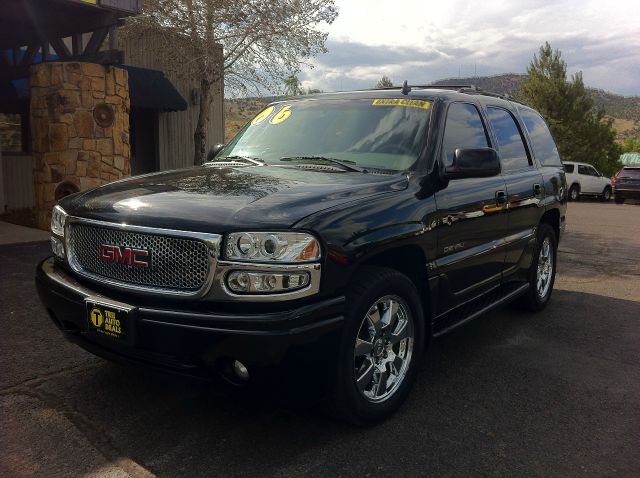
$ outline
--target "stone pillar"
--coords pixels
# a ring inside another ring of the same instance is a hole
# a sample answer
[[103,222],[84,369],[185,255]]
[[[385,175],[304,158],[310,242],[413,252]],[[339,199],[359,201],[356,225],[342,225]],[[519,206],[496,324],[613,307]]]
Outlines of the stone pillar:
[[35,167],[34,176],[35,185],[37,226],[42,229],[49,229],[51,209],[62,195],[73,190],[86,190],[130,175],[129,118],[130,107],[127,71],[120,68],[89,63],[69,62],[50,62],[32,66],[30,79],[32,147]]

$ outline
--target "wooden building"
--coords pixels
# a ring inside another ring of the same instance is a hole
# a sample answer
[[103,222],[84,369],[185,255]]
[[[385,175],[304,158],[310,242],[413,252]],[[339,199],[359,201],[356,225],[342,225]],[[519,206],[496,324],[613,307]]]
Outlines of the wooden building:
[[[140,12],[143,0],[2,0],[0,11],[0,212],[34,208],[38,194],[33,182],[41,165],[34,161],[32,126],[30,122],[30,71],[42,62],[88,62],[113,66],[127,71],[130,106],[128,123],[131,175],[192,166],[194,153],[193,134],[197,120],[199,95],[197,82],[171,75],[159,55],[154,54],[154,39],[141,35],[134,39],[118,39],[118,28],[123,18]],[[224,140],[223,87],[221,83],[215,88],[207,140],[209,146]]]
[[[198,120],[199,100],[199,84],[197,80],[181,77],[172,72],[161,55],[157,55],[153,46],[159,44],[152,32],[134,36],[120,36],[119,43],[125,55],[125,64],[148,69],[162,71],[186,101],[187,105],[185,111],[165,112],[150,108],[135,110],[132,102],[132,135],[139,143],[132,147],[132,170],[135,175],[146,171],[174,169],[193,165],[194,147],[193,134]],[[210,114],[210,119],[207,135],[208,146],[224,142],[224,93],[221,81],[212,88],[213,99]],[[154,158],[155,165],[147,163]],[[222,48],[218,46],[221,56]]]

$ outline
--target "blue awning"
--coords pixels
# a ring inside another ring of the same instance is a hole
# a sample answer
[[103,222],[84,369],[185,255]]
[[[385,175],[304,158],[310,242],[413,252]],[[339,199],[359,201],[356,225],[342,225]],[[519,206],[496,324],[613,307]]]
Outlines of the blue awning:
[[131,105],[132,108],[141,108],[152,109],[162,111],[183,111],[187,109],[187,103],[174,86],[164,75],[162,71],[137,67],[126,65],[116,65],[128,71],[129,75],[129,90]]

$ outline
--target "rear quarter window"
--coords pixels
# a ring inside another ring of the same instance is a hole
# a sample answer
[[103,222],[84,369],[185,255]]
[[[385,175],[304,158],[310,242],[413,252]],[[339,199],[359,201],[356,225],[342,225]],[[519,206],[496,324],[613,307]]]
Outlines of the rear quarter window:
[[571,164],[563,164],[565,172],[570,174],[574,173],[575,167],[575,165]]
[[[560,166],[562,165],[555,141],[544,119],[536,112],[527,108],[517,107],[529,136],[534,155],[539,162],[544,166]],[[569,173],[573,173],[566,168],[570,165],[565,165],[565,171]]]
[[623,168],[621,172],[619,173],[618,177],[621,178],[627,178],[640,179],[640,168]]

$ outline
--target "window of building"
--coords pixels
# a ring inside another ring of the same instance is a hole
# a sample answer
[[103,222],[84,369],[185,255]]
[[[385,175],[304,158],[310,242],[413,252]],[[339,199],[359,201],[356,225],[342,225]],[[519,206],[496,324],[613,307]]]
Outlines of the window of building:
[[531,163],[528,157],[523,138],[514,118],[509,111],[500,108],[488,107],[488,116],[490,124],[496,136],[503,171],[511,171],[529,167]]
[[443,141],[443,157],[444,165],[448,166],[452,165],[455,152],[456,149],[471,148],[484,148],[489,147],[489,143],[487,133],[479,112],[474,105],[465,103],[453,103],[448,110]]

